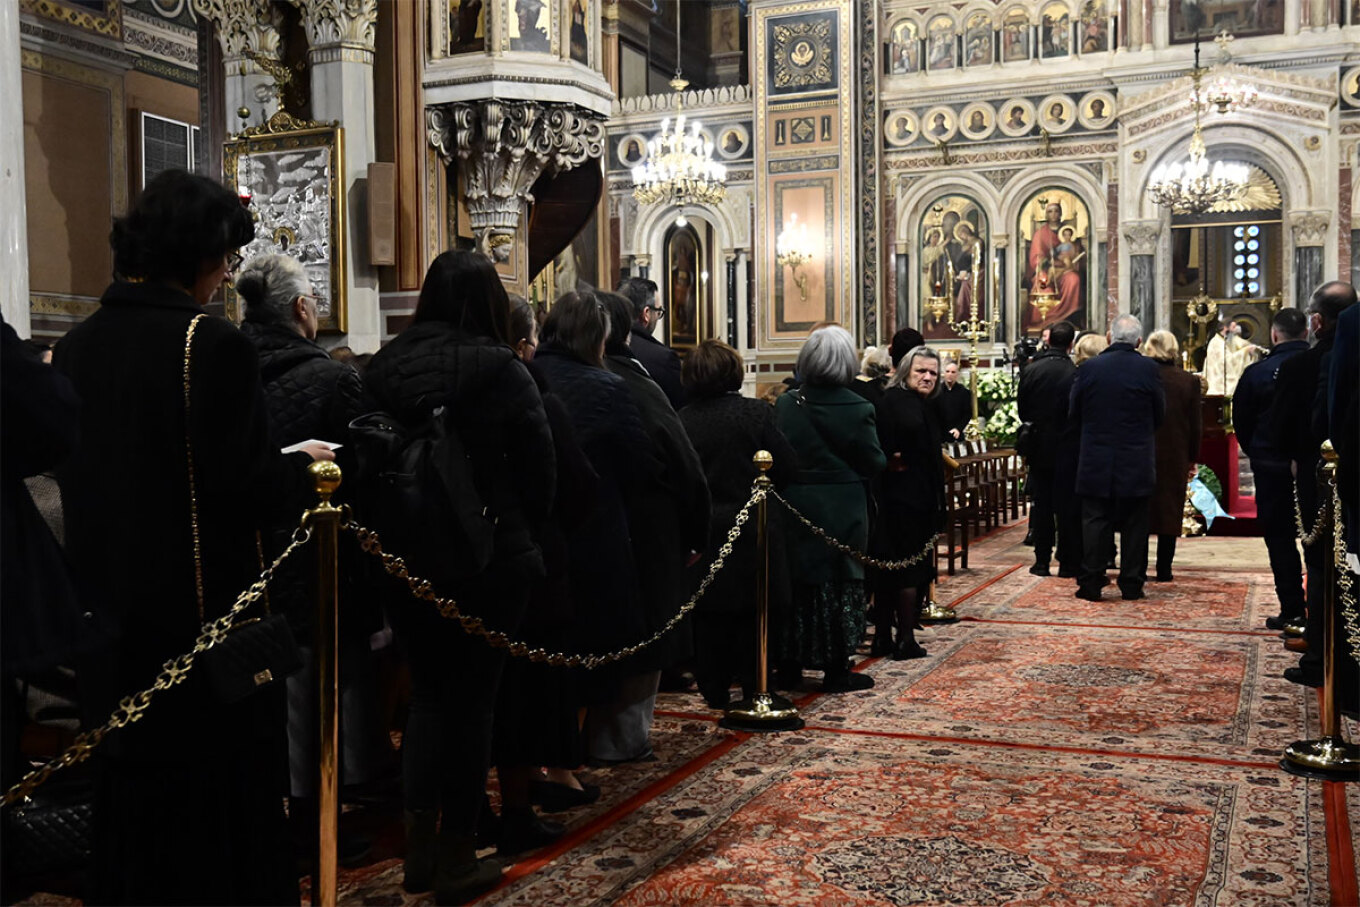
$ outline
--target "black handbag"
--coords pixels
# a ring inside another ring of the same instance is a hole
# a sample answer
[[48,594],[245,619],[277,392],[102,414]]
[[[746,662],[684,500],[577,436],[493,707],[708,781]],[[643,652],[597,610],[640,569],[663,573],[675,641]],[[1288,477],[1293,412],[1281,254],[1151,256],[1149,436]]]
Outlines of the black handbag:
[[[271,614],[266,590],[264,601],[265,617],[242,620],[235,624],[227,635],[199,656],[211,688],[219,701],[228,704],[234,703],[300,670],[303,664],[301,654],[286,616]],[[191,351],[194,332],[200,320],[207,316],[200,314],[192,320],[186,334],[183,377],[183,385],[186,423],[186,449],[190,495],[190,508],[198,614],[200,625],[205,622],[204,593],[193,449],[189,433]],[[260,540],[257,532],[256,545],[262,569],[263,561]]]
[[24,877],[74,870],[84,865],[90,855],[93,806],[93,786],[87,775],[79,774],[69,777],[52,780],[3,812],[4,861],[8,872]]

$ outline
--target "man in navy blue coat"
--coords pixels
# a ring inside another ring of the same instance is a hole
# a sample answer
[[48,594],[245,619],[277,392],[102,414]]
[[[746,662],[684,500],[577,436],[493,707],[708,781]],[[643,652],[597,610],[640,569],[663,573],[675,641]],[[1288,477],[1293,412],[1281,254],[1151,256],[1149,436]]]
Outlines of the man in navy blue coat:
[[1118,583],[1125,601],[1144,598],[1148,550],[1149,500],[1155,484],[1155,433],[1166,411],[1158,363],[1137,353],[1143,331],[1139,319],[1125,313],[1113,320],[1109,331],[1110,347],[1076,371],[1070,399],[1070,417],[1081,430],[1076,490],[1082,501],[1083,560],[1076,596],[1089,601],[1101,601],[1101,590],[1107,583],[1105,563],[1116,529],[1120,532],[1120,569]]

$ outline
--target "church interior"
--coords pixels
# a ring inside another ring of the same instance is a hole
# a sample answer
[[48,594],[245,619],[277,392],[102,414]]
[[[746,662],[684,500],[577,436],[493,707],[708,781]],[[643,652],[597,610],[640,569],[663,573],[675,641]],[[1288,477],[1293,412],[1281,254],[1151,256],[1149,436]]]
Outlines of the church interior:
[[[959,619],[927,625],[928,660],[896,661],[859,652],[856,670],[876,676],[876,688],[840,697],[794,689],[805,727],[772,735],[725,729],[692,693],[662,692],[652,730],[656,760],[582,772],[605,791],[597,804],[564,814],[565,837],[512,863],[480,904],[1029,904],[1358,905],[1360,785],[1296,777],[1278,766],[1288,744],[1317,737],[1326,701],[1280,676],[1295,658],[1262,623],[1276,609],[1247,464],[1232,435],[1233,355],[1269,347],[1272,318],[1330,280],[1360,281],[1360,0],[11,0],[0,5],[0,302],[19,335],[53,345],[95,311],[113,270],[109,225],[159,172],[177,167],[218,178],[252,205],[259,229],[242,257],[281,250],[301,261],[316,290],[320,344],[371,355],[410,325],[428,265],[445,249],[475,249],[490,257],[506,288],[544,315],[563,293],[643,277],[659,285],[660,340],[681,355],[714,338],[740,353],[748,398],[781,391],[810,332],[826,322],[847,328],[861,351],[908,327],[963,366],[963,381],[1014,374],[1058,321],[1101,335],[1120,314],[1172,335],[1206,391],[1202,459],[1221,479],[1224,520],[1181,545],[1176,582],[1150,586],[1147,602],[1076,602],[1065,582],[1026,573],[1025,510],[1018,502],[976,531],[956,570],[952,548],[933,595]],[[372,839],[371,854],[339,869],[339,903],[434,903],[401,890],[401,815],[352,801],[339,821]],[[60,873],[32,881],[18,904],[78,904],[79,888]],[[1187,174],[1200,162],[1235,183],[1233,191],[1196,199]],[[239,322],[242,303],[229,286],[207,308]],[[1014,444],[997,417],[992,447]],[[1339,727],[1352,742],[1360,731],[1352,714]]]

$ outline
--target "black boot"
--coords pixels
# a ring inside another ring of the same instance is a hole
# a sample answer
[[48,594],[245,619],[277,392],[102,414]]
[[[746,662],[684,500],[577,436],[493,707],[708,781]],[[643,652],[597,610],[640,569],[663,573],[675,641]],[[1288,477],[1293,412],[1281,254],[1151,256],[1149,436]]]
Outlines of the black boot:
[[501,878],[501,865],[494,861],[476,859],[475,837],[464,835],[459,836],[440,834],[437,841],[437,866],[434,883],[436,905],[455,905],[464,904],[495,886]]
[[437,810],[422,810],[418,811],[406,811],[403,816],[406,839],[405,869],[403,887],[408,893],[418,893],[431,890],[434,885],[436,862],[436,830],[438,814]]
[[1168,534],[1158,534],[1155,582],[1169,582],[1173,580],[1172,565],[1175,553],[1177,536]]
[[534,813],[532,807],[524,807],[516,809],[507,808],[502,811],[502,827],[500,840],[498,844],[498,854],[511,855],[545,846],[561,837],[567,828],[562,823],[551,820],[542,819]]

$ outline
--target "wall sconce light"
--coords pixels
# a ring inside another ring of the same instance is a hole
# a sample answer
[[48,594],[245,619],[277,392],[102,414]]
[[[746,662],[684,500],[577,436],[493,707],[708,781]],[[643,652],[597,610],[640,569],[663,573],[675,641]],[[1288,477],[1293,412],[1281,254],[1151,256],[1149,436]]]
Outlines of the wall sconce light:
[[790,267],[795,285],[799,288],[801,300],[805,302],[807,298],[807,285],[808,279],[806,273],[799,274],[799,268],[811,260],[812,256],[807,235],[806,224],[798,224],[796,213],[790,215],[790,221],[779,234],[776,240],[776,261],[780,267]]

